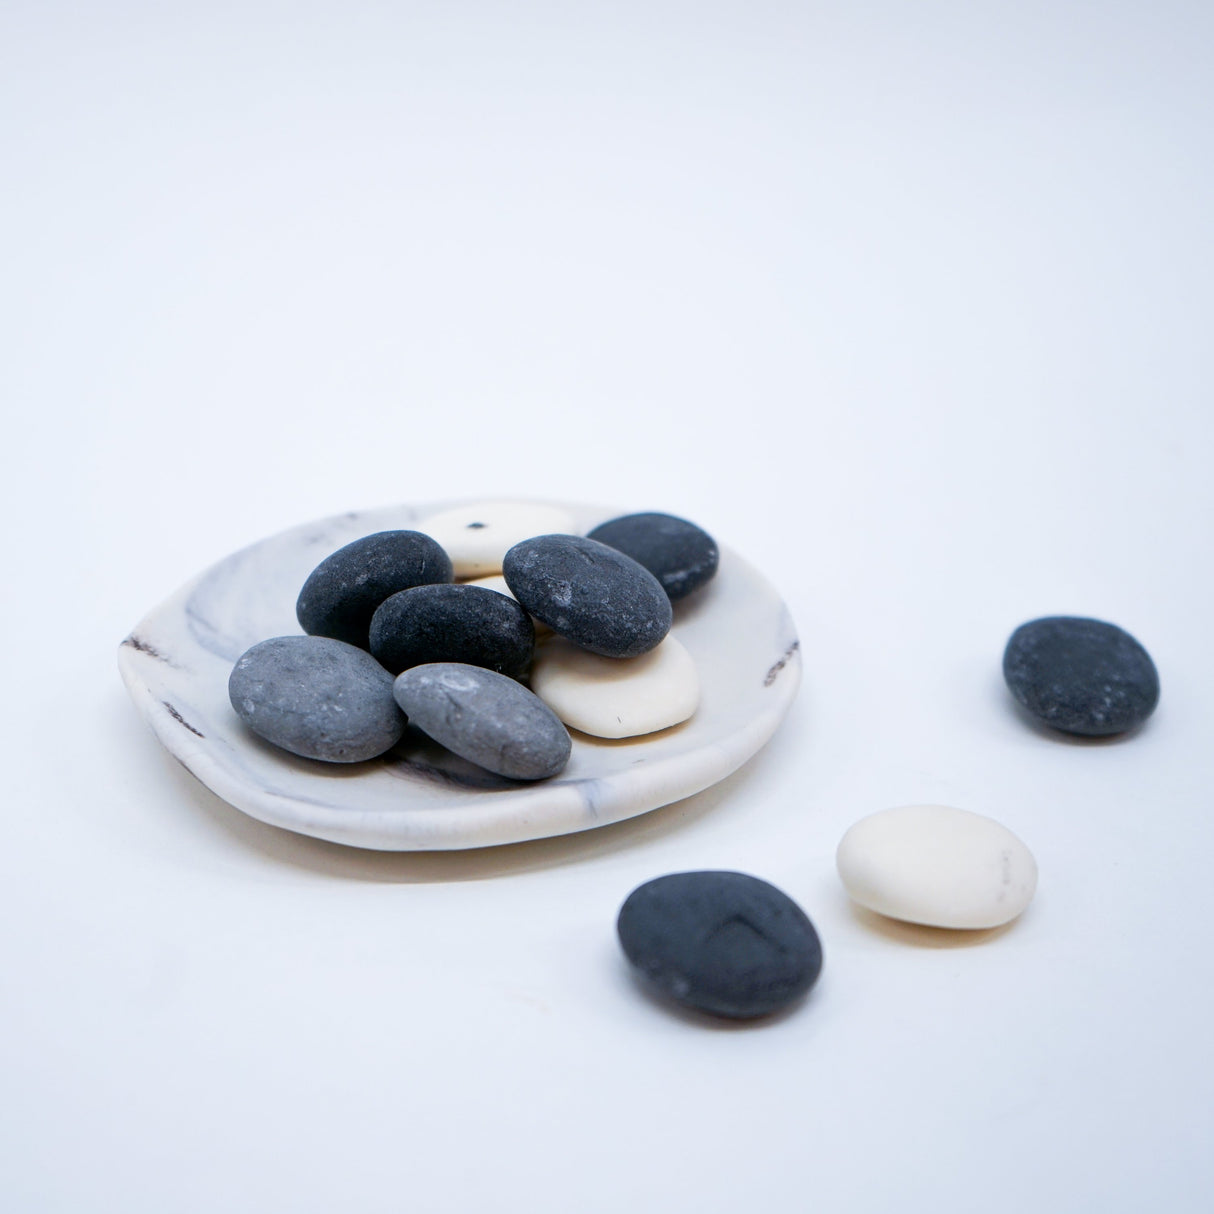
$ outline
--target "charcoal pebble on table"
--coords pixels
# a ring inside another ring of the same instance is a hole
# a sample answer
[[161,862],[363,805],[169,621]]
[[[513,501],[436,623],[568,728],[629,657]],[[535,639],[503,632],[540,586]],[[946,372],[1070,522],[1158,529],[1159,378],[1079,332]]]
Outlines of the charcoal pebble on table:
[[369,638],[371,654],[394,675],[410,667],[433,662],[458,662],[487,668],[518,679],[528,673],[534,645],[534,628],[528,613],[511,597],[469,584],[421,585],[396,593],[381,603],[372,620]]
[[822,947],[813,925],[798,905],[779,889],[753,876],[726,870],[676,873],[648,881],[629,894],[618,915],[617,930],[621,946],[630,963],[651,985],[680,1004],[709,1014],[736,1019],[754,1018],[779,1010],[810,990],[822,967]]
[[1046,617],[1021,625],[1010,637],[1003,658],[1003,675],[1012,694],[1032,716],[1058,731],[1085,736],[1105,736],[1124,732],[1146,721],[1156,707],[1160,692],[1159,676],[1150,655],[1134,637],[1112,623],[1081,617]]
[[566,508],[543,502],[509,501],[487,501],[453,507],[427,517],[417,524],[418,528],[438,541],[449,555],[457,578],[476,578],[500,572],[504,555],[517,542],[540,534],[572,532],[575,526],[573,515]]
[[452,582],[452,563],[440,545],[431,537],[415,531],[397,530],[375,533],[348,544],[321,562],[306,580],[296,603],[297,620],[306,633],[334,638],[367,649],[370,620],[382,602],[396,592],[419,585]]
[[523,541],[510,549],[503,563],[503,572],[511,592],[528,612],[579,646],[607,657],[634,658],[658,645],[671,627],[672,611],[669,598],[656,578],[633,559],[597,541],[568,535],[545,535]]
[[707,532],[687,520],[663,513],[647,512],[621,516],[601,524],[588,533],[588,537],[618,550],[631,557],[655,575],[672,601],[685,597],[710,580],[716,573],[719,561],[719,547]]
[[240,656],[229,678],[229,698],[237,714],[258,736],[301,757],[344,763],[363,761],[384,753],[400,739],[407,722],[393,699],[393,677],[366,651],[331,638],[307,636],[286,636],[264,640]]
[[571,736],[549,708],[523,685],[491,670],[460,663],[433,663],[414,667],[400,674],[393,685],[396,701],[415,726],[455,754],[499,775],[520,780],[537,780],[555,775],[565,767],[571,752]]
[[979,814],[947,806],[919,805],[883,810],[861,819],[846,832],[837,850],[836,861],[840,878],[852,899],[869,909],[895,919],[941,928],[973,930],[1001,926],[1022,914],[1035,893],[1038,873],[1035,859],[1022,841],[1001,823]]

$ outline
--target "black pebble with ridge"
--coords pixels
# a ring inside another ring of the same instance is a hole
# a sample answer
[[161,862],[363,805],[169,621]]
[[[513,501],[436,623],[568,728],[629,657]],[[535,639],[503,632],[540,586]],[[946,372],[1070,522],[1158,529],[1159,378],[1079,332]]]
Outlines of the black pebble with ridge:
[[719,547],[709,534],[693,523],[678,517],[662,513],[647,512],[622,516],[603,523],[588,533],[588,537],[626,554],[650,571],[659,580],[672,602],[680,599],[701,587],[715,575],[719,562]]
[[378,607],[392,594],[418,585],[452,582],[453,566],[445,550],[433,538],[416,531],[397,530],[375,533],[348,544],[321,562],[306,580],[295,605],[298,622],[307,634],[329,637],[368,649],[370,621]]
[[578,646],[606,657],[625,658],[640,656],[658,645],[670,629],[672,618],[671,602],[658,580],[634,559],[593,539],[553,533],[528,539],[513,546],[503,558],[503,574],[511,591],[526,611]]
[[779,889],[753,876],[729,871],[698,871],[661,876],[640,886],[625,900],[616,923],[619,940],[630,963],[658,991],[689,1008],[725,1018],[747,1019],[770,1014],[792,1003],[812,987],[822,968],[822,947],[812,923],[798,905]]
[[1081,617],[1046,617],[1019,626],[1008,641],[1003,658],[1003,675],[1012,694],[1028,712],[1048,726],[1066,733],[1095,737],[1120,734],[1148,719],[1159,701],[1160,685],[1157,670],[1145,648],[1132,636],[1112,623]]
[[380,605],[372,619],[369,637],[371,653],[392,675],[426,663],[451,662],[483,667],[513,678],[524,678],[530,667],[534,645],[534,626],[527,612],[512,598],[484,587],[458,584],[419,586],[393,594]]

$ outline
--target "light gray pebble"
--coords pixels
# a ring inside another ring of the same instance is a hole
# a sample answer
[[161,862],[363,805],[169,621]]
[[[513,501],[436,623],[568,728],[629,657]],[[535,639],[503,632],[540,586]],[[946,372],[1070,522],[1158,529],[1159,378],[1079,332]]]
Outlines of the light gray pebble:
[[414,666],[398,676],[393,687],[396,701],[415,726],[459,756],[497,774],[518,780],[537,780],[552,776],[564,769],[571,752],[571,737],[554,713],[539,698],[515,680],[491,670],[461,663],[442,662]]
[[229,695],[233,708],[248,727],[269,742],[302,757],[345,763],[367,760],[388,751],[402,736],[406,722],[393,697],[393,678],[369,653],[344,642],[320,636],[285,636],[265,640],[246,651],[237,662],[229,679]]

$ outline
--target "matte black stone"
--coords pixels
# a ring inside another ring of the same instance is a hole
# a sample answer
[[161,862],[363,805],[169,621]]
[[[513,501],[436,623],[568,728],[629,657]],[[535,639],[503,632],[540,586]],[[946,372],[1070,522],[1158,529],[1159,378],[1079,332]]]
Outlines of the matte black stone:
[[1003,658],[1003,676],[1013,695],[1036,719],[1059,731],[1086,736],[1103,736],[1121,733],[1143,723],[1159,703],[1160,685],[1157,670],[1147,651],[1134,637],[1112,623],[1080,617],[1047,617],[1021,625],[1010,637]]
[[514,678],[525,677],[530,667],[535,640],[532,618],[515,600],[494,590],[470,585],[425,585],[398,592],[382,602],[372,619],[369,637],[371,654],[393,674],[424,663],[455,662],[484,667]]
[[269,639],[253,646],[239,658],[229,678],[229,696],[234,710],[252,730],[271,743],[303,757],[341,763],[362,761],[382,754],[399,740],[407,722],[393,698],[393,677],[366,651],[328,637],[288,636]]
[[548,706],[519,682],[482,667],[456,663],[436,663],[412,667],[398,676],[393,687],[396,700],[415,726],[457,755],[496,774],[517,780],[537,780],[555,775],[565,767],[571,752],[571,739],[566,729]]
[[531,538],[513,546],[504,557],[503,574],[510,589],[525,610],[580,647],[607,657],[624,658],[638,656],[656,647],[668,632],[673,617],[669,598],[655,576],[631,558],[595,540],[567,535],[548,535]]
[[587,536],[629,555],[656,576],[673,602],[700,588],[715,575],[719,562],[719,549],[711,536],[697,525],[678,517],[662,513],[649,512],[622,516],[599,525]]
[[348,544],[324,560],[307,578],[296,603],[296,615],[302,629],[309,634],[331,637],[367,649],[370,619],[383,601],[396,592],[423,584],[452,582],[452,562],[439,544],[429,536],[414,531],[400,530],[375,533]]
[[701,871],[668,875],[646,882],[631,893],[620,910],[616,928],[624,953],[638,972],[660,992],[687,1007],[719,1016],[743,1020],[779,1010],[809,991],[823,967],[821,944],[813,925],[798,905],[778,888],[750,875],[725,871]]

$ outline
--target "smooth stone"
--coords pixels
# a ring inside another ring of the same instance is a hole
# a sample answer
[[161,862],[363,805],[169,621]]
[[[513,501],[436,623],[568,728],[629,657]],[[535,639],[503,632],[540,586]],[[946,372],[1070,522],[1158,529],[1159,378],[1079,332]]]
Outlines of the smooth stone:
[[685,597],[709,581],[716,573],[719,562],[719,549],[712,537],[697,525],[679,517],[657,512],[647,512],[618,517],[599,525],[588,533],[588,537],[618,550],[631,557],[656,576],[672,601]]
[[1019,916],[1030,903],[1037,885],[1037,864],[1023,841],[995,820],[967,811],[936,804],[887,809],[862,818],[847,831],[838,847],[836,861],[840,877],[850,897],[864,907],[891,918],[929,926],[956,929],[980,929],[997,927]]
[[529,613],[584,649],[612,658],[634,658],[656,647],[669,630],[672,619],[671,602],[657,579],[633,559],[597,541],[569,535],[545,535],[526,540],[512,547],[504,559],[503,572],[512,594]]
[[434,662],[455,662],[484,667],[518,679],[528,674],[534,645],[534,629],[530,617],[515,600],[490,590],[465,584],[422,585],[393,594],[379,606],[371,622],[369,640],[371,653],[393,676],[410,667]]
[[1144,722],[1156,708],[1160,693],[1159,673],[1146,650],[1133,636],[1111,623],[1080,617],[1046,617],[1019,626],[1009,639],[1003,657],[1003,675],[1012,694],[1031,715],[1058,731],[1085,736],[1106,736],[1124,732]]
[[571,752],[571,737],[552,711],[520,683],[488,669],[460,663],[437,663],[413,667],[398,676],[393,687],[396,701],[414,725],[455,754],[501,776],[521,780],[540,780],[557,774],[565,767]]
[[684,1006],[722,1017],[745,1019],[766,1015],[783,1008],[807,992],[818,978],[822,964],[821,944],[811,921],[791,898],[765,881],[738,872],[704,871],[667,875],[647,882],[630,893],[619,913],[616,932],[628,961],[652,987]]
[[531,678],[531,688],[567,726],[596,737],[614,739],[644,735],[682,723],[694,715],[700,699],[700,682],[691,653],[670,633],[653,650],[638,657],[625,660],[601,657],[556,636],[538,648]]
[[[465,584],[495,591],[517,601],[511,591],[504,577],[500,573],[469,581]],[[531,617],[537,636],[549,635],[552,631],[546,624]]]
[[392,594],[417,585],[452,582],[453,573],[450,559],[440,545],[429,536],[416,531],[399,530],[378,532],[347,544],[320,563],[307,578],[296,602],[297,619],[306,633],[334,638],[367,649],[369,629],[375,610]]
[[573,532],[575,525],[573,514],[562,507],[543,503],[490,501],[456,507],[430,516],[418,524],[419,528],[442,545],[452,560],[456,579],[470,579],[501,572],[504,554],[518,542],[541,534]]
[[393,697],[393,677],[365,650],[328,637],[288,636],[268,639],[251,647],[238,659],[228,680],[229,699],[243,722],[266,741],[303,757],[341,763],[352,763],[376,757],[391,748],[400,738],[407,723]]

